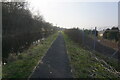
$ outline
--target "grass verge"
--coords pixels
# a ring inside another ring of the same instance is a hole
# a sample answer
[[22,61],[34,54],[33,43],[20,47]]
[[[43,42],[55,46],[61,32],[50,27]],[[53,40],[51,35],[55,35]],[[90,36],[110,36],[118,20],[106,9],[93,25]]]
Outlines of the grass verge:
[[3,66],[2,70],[3,72],[2,74],[3,78],[28,78],[29,74],[30,75],[34,68],[37,64],[40,59],[41,61],[41,59],[45,54],[48,49],[51,45],[51,44],[56,38],[58,34],[57,32],[56,34],[54,34],[45,39],[41,45],[41,43],[36,46],[31,47],[26,51],[25,51],[18,56],[16,61],[9,63]]
[[97,52],[88,50],[79,45],[71,40],[67,35],[63,33],[66,45],[67,51],[68,54],[70,59],[70,63],[72,67],[73,75],[74,78],[95,78],[110,79],[112,78],[113,80],[115,77],[115,80],[119,77],[120,77],[120,72],[118,72],[115,68],[116,64],[117,66],[118,64],[116,60],[111,58],[112,59],[108,59],[104,56]]

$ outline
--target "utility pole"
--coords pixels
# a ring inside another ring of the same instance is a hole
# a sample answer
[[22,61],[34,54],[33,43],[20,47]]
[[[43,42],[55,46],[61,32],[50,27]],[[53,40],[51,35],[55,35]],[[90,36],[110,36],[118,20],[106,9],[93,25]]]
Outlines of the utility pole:
[[96,28],[95,26],[94,37],[94,49],[95,51],[96,43]]

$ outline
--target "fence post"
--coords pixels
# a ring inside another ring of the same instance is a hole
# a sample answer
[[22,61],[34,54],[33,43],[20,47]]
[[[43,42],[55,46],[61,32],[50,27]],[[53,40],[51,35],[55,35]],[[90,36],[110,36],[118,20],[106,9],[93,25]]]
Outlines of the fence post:
[[83,27],[82,36],[82,40],[84,46],[84,29]]
[[95,29],[94,34],[95,32],[94,37],[94,49],[95,51],[96,43],[96,26]]

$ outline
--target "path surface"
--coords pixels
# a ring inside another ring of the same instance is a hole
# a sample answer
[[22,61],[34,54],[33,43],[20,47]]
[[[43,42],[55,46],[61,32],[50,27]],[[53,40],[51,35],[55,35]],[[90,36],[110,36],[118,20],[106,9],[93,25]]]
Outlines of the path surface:
[[69,60],[67,55],[64,41],[63,37],[61,33],[60,32],[57,38],[49,49],[46,54],[42,60],[42,63],[38,65],[38,66],[34,72],[33,73],[31,77],[32,78],[72,78],[71,69],[69,64]]

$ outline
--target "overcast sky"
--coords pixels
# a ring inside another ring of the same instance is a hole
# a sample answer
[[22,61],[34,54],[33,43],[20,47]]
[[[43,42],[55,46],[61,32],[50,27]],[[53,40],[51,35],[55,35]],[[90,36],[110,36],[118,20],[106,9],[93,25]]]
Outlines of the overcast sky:
[[[55,25],[57,24],[58,26],[67,28],[78,27],[82,29],[83,28],[92,29],[96,26],[98,29],[102,29],[108,27],[117,26],[118,24],[118,4],[117,0],[115,1],[117,2],[98,2],[95,0],[92,1],[94,2],[90,2],[84,1],[85,2],[78,0],[65,0],[67,1],[59,0],[55,1],[43,0],[28,0],[30,3],[31,8],[33,13],[40,12],[40,13],[44,18],[47,21],[51,23],[53,23],[53,25]],[[109,0],[105,0],[107,1]]]

